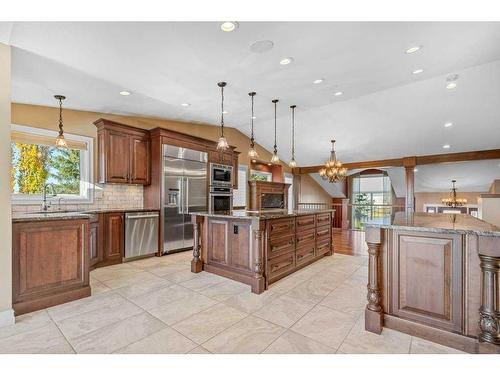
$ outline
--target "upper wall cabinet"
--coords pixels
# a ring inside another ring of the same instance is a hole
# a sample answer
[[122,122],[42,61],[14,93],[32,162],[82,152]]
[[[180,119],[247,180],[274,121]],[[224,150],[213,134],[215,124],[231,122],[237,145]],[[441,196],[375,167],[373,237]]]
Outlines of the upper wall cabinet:
[[98,130],[98,155],[99,183],[106,183],[140,184],[145,185],[150,184],[150,136],[148,131],[131,127],[103,119],[100,119],[94,122]]

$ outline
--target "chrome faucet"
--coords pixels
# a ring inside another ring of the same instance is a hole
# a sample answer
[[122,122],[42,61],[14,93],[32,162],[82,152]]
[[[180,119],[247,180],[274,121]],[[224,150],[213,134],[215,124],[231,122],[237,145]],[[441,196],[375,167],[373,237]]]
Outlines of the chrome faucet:
[[[47,211],[50,206],[49,202],[48,204],[47,202],[47,198],[55,197],[56,195],[54,185],[49,183],[50,184],[45,184],[43,190],[43,196],[42,209],[43,211]],[[49,195],[48,196],[47,191],[50,186],[51,190],[51,194]]]

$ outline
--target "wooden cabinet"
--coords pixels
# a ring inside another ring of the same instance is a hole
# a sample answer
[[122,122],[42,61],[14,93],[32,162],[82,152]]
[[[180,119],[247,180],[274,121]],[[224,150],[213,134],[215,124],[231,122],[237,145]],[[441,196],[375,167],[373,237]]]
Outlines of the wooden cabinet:
[[124,214],[120,212],[104,213],[104,236],[103,259],[102,265],[108,265],[121,263],[124,255]]
[[288,203],[288,193],[290,184],[278,182],[248,180],[250,200],[249,205],[249,210],[279,209],[287,209]]
[[97,147],[98,151],[99,183],[108,183],[141,184],[146,185],[150,183],[150,167],[151,163],[150,150],[150,139],[149,132],[144,130],[131,127],[103,119],[100,119],[94,122],[98,130],[98,143]]
[[394,231],[393,238],[393,246],[390,253],[391,264],[390,285],[392,285],[390,308],[393,315],[449,331],[461,333],[463,329],[463,256],[462,235],[433,233],[431,237],[428,233]]
[[63,220],[53,220],[13,223],[12,270],[13,287],[12,292],[13,308],[16,315],[22,314],[89,296],[90,292],[89,281],[89,254],[88,250],[89,224],[89,219],[67,219]]
[[89,250],[89,266],[91,270],[95,268],[99,262],[103,261],[103,254],[101,222],[101,215],[97,214],[92,214],[90,220]]

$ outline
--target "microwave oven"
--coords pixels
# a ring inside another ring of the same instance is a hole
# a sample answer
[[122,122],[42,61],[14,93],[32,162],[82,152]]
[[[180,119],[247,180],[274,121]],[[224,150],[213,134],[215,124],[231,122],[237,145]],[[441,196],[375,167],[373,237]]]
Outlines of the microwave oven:
[[229,186],[232,185],[232,177],[233,167],[231,166],[224,165],[212,163],[210,165],[210,186],[220,185],[224,186],[225,185]]

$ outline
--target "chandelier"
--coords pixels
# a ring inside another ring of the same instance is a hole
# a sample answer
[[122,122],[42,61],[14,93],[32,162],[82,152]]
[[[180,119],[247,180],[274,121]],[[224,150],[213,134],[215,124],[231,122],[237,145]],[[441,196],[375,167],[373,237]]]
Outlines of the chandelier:
[[320,169],[319,173],[322,179],[327,181],[331,183],[340,182],[344,180],[347,174],[347,168],[343,167],[341,162],[337,160],[336,155],[335,148],[335,140],[331,140],[332,146],[330,153],[330,159],[326,162],[324,167]]
[[456,181],[457,180],[452,180],[452,186],[449,198],[446,198],[442,199],[442,204],[453,208],[460,207],[466,204],[467,204],[467,200],[462,198],[457,198],[457,189],[455,185]]

